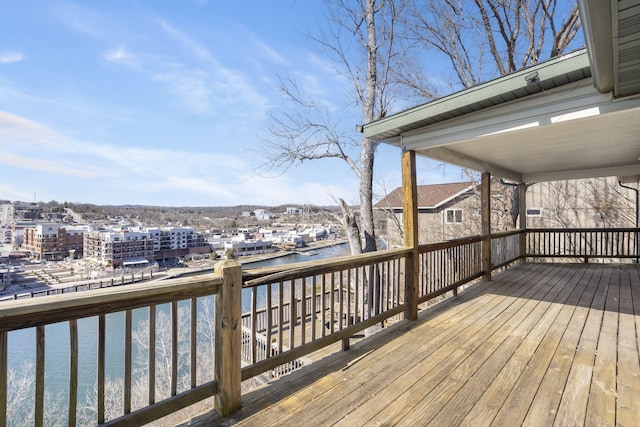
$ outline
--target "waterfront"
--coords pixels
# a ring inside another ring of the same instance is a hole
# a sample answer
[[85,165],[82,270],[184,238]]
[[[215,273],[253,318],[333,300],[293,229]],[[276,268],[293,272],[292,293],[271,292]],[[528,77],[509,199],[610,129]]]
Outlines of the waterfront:
[[[69,364],[69,329],[66,322],[47,326],[45,330],[46,343],[45,350],[45,362],[46,368],[45,387],[46,393],[60,402],[61,407],[65,409],[68,398]],[[79,408],[90,399],[96,387],[97,334],[98,322],[96,317],[78,320],[79,350]],[[8,333],[8,368],[19,376],[27,376],[29,383],[35,376],[36,333],[34,327]],[[107,356],[106,361],[106,378],[113,380],[123,377],[124,367],[124,312],[107,315],[106,328],[107,332],[106,339]],[[313,255],[303,255],[299,253],[291,253],[280,257],[248,263],[243,267],[247,269],[337,257],[348,254],[346,243],[324,248],[313,249]],[[148,319],[148,309],[135,309],[133,313],[133,330],[144,331],[144,324]],[[198,319],[204,321],[203,317],[207,311],[207,297],[198,300]],[[134,342],[134,352],[133,359],[144,359],[144,349],[140,349]],[[157,311],[159,316],[170,312],[169,305],[159,305]],[[243,295],[243,311],[248,311],[250,299],[245,296],[249,294],[247,290]],[[205,346],[204,337],[199,337],[198,352]],[[186,308],[190,302],[186,301],[179,305]],[[162,333],[158,324],[158,333]]]

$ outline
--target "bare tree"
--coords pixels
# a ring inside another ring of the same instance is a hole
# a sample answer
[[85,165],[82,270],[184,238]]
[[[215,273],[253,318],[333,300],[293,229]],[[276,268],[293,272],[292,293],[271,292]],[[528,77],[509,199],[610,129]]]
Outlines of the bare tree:
[[[35,422],[35,367],[31,361],[24,361],[18,368],[9,368],[7,375],[7,414],[6,423],[7,427],[31,425]],[[61,426],[66,425],[66,415],[63,402],[64,398],[62,391],[55,391],[45,390],[44,399],[44,406],[47,410],[44,415],[44,425],[49,426]]]
[[[360,208],[358,217],[344,201],[339,202],[343,209],[343,220],[353,253],[368,252],[376,250],[372,203],[373,169],[377,143],[354,133],[354,122],[343,127],[337,115],[332,113],[325,103],[304,94],[294,77],[287,76],[280,79],[280,89],[286,98],[282,110],[272,112],[272,124],[265,140],[267,165],[281,171],[308,160],[335,158],[345,161],[359,179],[359,194]],[[362,114],[362,124],[385,116],[393,99],[392,71],[401,60],[403,51],[398,36],[400,18],[407,8],[407,0],[327,0],[329,11],[328,28],[310,37],[326,56],[331,59],[337,73],[350,82],[351,95],[345,98],[358,106]]]
[[[576,3],[569,4],[564,0],[416,0],[414,9],[406,26],[411,29],[411,38],[413,42],[435,52],[437,56],[447,62],[452,73],[448,83],[455,87],[468,88],[487,80],[508,74],[562,54],[580,41],[576,40],[581,27]],[[402,81],[406,83],[424,80],[424,68],[404,68]],[[433,87],[412,85],[411,89],[426,98],[433,99],[439,95]]]
[[[511,73],[539,62],[562,54],[581,41],[577,40],[581,26],[576,2],[569,4],[564,0],[417,0],[405,26],[411,30],[411,42],[436,53],[435,58],[439,58],[449,64],[448,83],[450,89],[468,88],[488,80]],[[413,96],[431,100],[441,96],[442,85],[426,84],[425,67],[416,66],[414,62],[406,62],[398,71],[398,79]],[[519,201],[517,187],[513,187],[511,214],[513,224],[516,220]]]

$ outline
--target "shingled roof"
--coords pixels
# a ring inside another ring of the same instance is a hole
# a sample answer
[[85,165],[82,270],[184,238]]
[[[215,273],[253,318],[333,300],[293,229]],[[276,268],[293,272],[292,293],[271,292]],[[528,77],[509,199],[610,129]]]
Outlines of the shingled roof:
[[[434,209],[455,198],[472,190],[474,184],[470,182],[460,182],[456,183],[439,184],[425,185],[417,185],[418,201],[418,209]],[[398,187],[373,206],[378,209],[401,208],[403,207],[402,187]]]

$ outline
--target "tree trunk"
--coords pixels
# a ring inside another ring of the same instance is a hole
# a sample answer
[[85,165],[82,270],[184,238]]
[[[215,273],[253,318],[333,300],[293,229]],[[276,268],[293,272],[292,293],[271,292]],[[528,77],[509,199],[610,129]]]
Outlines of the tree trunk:
[[342,220],[346,235],[349,242],[352,256],[362,253],[362,250],[360,238],[360,233],[356,216],[354,213],[352,208],[343,200],[339,199],[343,215]]
[[[374,159],[376,143],[363,137],[361,145],[360,203],[361,230],[362,234],[361,239],[364,245],[363,252],[371,252],[377,249],[373,216],[372,195]],[[376,87],[378,81],[377,70],[377,52],[378,46],[376,33],[375,14],[375,0],[366,0],[367,41],[368,54],[367,63],[367,75],[365,84],[366,94],[363,107],[364,118],[367,123],[375,119]]]

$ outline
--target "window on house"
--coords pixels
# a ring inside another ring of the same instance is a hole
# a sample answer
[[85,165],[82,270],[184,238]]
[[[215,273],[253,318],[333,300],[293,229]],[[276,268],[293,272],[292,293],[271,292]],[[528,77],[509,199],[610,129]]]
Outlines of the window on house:
[[526,211],[526,216],[529,217],[540,217],[542,213],[542,208],[528,208]]
[[459,224],[463,222],[463,211],[460,209],[446,209],[445,212],[446,223],[453,224]]

